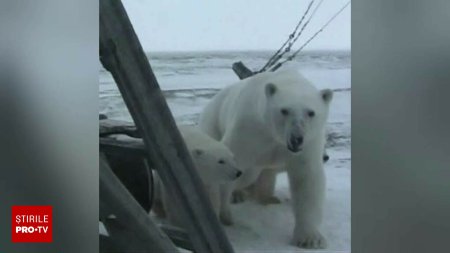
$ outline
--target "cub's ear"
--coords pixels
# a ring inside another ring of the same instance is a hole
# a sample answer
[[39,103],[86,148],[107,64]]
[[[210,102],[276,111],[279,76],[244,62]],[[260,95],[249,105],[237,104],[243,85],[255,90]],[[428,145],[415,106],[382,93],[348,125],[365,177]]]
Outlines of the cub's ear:
[[268,96],[268,98],[272,96],[277,92],[277,88],[275,84],[271,83],[267,83],[265,87],[265,93],[267,98]]
[[203,150],[199,149],[194,149],[192,152],[193,155],[198,156],[202,155],[204,152]]
[[328,103],[332,100],[333,96],[333,91],[329,89],[325,89],[320,91],[321,95],[322,98],[324,102]]

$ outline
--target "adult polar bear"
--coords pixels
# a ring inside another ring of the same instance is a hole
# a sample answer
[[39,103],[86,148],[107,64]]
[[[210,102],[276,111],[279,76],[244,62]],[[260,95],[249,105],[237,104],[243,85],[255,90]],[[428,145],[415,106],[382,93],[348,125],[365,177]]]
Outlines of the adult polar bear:
[[238,166],[243,172],[242,176],[232,183],[223,185],[221,189],[221,197],[220,218],[224,224],[233,224],[230,208],[230,203],[233,190],[244,188],[255,182],[263,169],[279,169],[286,168],[289,180],[295,220],[295,228],[293,234],[293,244],[307,248],[326,248],[326,242],[318,228],[321,222],[325,190],[325,177],[323,169],[323,155],[325,140],[325,127],[328,116],[329,106],[333,94],[331,90],[327,89],[319,91],[297,71],[292,69],[282,71],[261,73],[243,80],[222,90],[211,100],[202,113],[199,124],[202,130],[211,136],[227,145],[234,154]]

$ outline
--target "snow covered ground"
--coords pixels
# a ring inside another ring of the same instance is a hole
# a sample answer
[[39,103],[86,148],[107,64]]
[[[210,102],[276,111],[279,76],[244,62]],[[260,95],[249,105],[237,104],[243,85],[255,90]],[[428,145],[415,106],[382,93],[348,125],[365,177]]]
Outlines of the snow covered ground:
[[[319,88],[332,88],[335,92],[331,107],[328,129],[329,133],[327,148],[330,159],[325,165],[327,180],[327,194],[322,231],[328,241],[328,248],[324,251],[315,250],[314,252],[350,252],[350,208],[351,148],[350,127],[351,111],[350,56],[349,52],[312,52],[303,54],[293,65],[300,68],[301,72]],[[195,124],[202,109],[213,95],[220,89],[237,80],[230,67],[233,62],[241,60],[249,67],[261,67],[271,54],[267,52],[203,52],[201,53],[171,53],[149,54],[150,61],[175,119],[184,124]],[[281,204],[265,206],[249,201],[231,206],[236,224],[225,228],[236,252],[307,252],[307,250],[297,248],[289,245],[294,225],[288,182],[286,173],[281,173],[277,179],[275,195],[282,200]],[[100,70],[100,112],[107,114],[109,118],[131,120],[129,115],[111,76],[107,72]]]

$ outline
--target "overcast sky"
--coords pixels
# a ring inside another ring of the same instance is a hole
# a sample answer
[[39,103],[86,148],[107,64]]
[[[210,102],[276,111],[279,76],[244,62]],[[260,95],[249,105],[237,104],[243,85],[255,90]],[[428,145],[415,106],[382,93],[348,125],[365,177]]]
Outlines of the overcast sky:
[[[286,39],[302,16],[310,0],[193,0],[122,0],[145,51],[235,50],[273,50],[278,48]],[[351,4],[320,34],[304,49],[306,50],[328,49],[349,50],[351,46],[350,12]],[[336,12],[345,4],[348,0],[323,0],[322,4],[296,45],[298,46],[314,33]],[[321,0],[315,0],[316,5]]]

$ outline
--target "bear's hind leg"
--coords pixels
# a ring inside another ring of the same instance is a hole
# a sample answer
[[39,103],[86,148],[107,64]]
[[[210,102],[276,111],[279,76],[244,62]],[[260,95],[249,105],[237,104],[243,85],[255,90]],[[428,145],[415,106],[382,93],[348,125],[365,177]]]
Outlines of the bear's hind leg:
[[237,189],[233,191],[232,196],[232,203],[235,204],[244,202],[248,197],[248,193],[247,189]]
[[259,203],[264,205],[273,204],[278,204],[282,201],[274,195],[275,185],[276,181],[276,177],[279,171],[275,169],[264,169],[259,176],[256,182],[248,188],[250,192],[252,197]]

